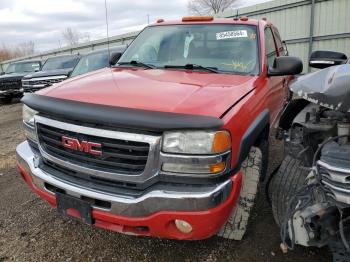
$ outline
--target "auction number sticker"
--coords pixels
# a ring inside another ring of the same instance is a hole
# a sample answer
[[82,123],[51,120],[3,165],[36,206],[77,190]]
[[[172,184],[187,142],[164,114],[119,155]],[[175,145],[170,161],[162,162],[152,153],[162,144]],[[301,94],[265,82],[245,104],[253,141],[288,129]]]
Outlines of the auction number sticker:
[[216,33],[216,39],[219,40],[225,39],[238,38],[247,38],[248,36],[248,34],[246,30],[237,30],[235,31],[229,31]]

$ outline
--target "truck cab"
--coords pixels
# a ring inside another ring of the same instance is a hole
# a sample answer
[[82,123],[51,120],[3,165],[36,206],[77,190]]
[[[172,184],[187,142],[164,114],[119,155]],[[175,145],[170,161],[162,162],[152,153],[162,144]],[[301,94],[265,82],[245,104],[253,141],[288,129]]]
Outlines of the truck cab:
[[298,58],[283,56],[284,50],[276,28],[270,23],[263,20],[242,19],[215,19],[211,17],[185,17],[181,20],[168,22],[160,20],[144,29],[113,66],[69,79],[52,87],[24,97],[23,118],[27,140],[17,147],[18,167],[23,178],[32,189],[61,213],[81,218],[85,223],[123,233],[168,238],[195,240],[204,239],[217,234],[228,239],[241,239],[246,229],[250,211],[253,205],[259,180],[263,179],[266,174],[269,132],[277,120],[288,97],[288,86],[291,76],[302,72],[302,63]]

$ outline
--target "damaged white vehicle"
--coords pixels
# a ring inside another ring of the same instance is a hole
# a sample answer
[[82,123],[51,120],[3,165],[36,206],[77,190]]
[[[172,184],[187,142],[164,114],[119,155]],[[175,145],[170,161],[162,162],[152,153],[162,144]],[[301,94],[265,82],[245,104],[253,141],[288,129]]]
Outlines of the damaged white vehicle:
[[324,69],[297,78],[290,88],[296,99],[291,99],[284,111],[279,124],[278,138],[284,140],[285,146],[285,156],[281,165],[272,175],[268,187],[272,205],[274,217],[281,230],[282,250],[293,249],[295,244],[318,247],[329,246],[333,256],[333,261],[350,262],[350,136],[350,64],[345,64],[347,59],[345,55],[340,53],[318,51],[311,56],[310,66]]

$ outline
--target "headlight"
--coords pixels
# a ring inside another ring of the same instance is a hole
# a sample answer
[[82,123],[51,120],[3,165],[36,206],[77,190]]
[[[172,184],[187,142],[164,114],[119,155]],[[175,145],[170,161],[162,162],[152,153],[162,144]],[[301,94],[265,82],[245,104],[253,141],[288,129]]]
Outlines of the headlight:
[[34,121],[34,117],[36,113],[37,115],[37,111],[34,110],[25,105],[23,105],[23,117],[24,129],[26,137],[31,140],[35,142],[37,142],[37,138],[35,130]]
[[184,174],[197,176],[200,175],[211,175],[221,173],[228,169],[231,146],[231,139],[230,134],[226,131],[179,131],[177,132],[165,132],[163,138],[162,152],[169,154],[163,154],[162,172],[177,174]]
[[231,149],[231,139],[230,134],[226,131],[183,131],[179,132],[165,132],[163,139],[163,146],[162,148],[163,152],[171,153],[186,154],[216,154],[226,152]]
[[25,105],[23,105],[23,119],[24,123],[25,123],[31,126],[34,126],[34,117],[36,113],[37,115],[37,111],[34,110]]

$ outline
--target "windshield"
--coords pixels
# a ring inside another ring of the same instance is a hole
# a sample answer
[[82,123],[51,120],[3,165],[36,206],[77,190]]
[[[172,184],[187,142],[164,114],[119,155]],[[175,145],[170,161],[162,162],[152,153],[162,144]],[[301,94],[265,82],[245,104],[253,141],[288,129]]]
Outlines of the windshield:
[[216,69],[221,72],[251,74],[258,74],[259,72],[257,35],[255,26],[240,25],[220,24],[205,25],[181,25],[155,26],[146,28],[133,42],[118,62],[121,65],[133,61],[135,61],[162,68],[166,67],[192,65],[208,67]]
[[71,75],[72,77],[87,73],[92,71],[106,67],[109,65],[108,52],[109,51],[105,51],[105,52],[98,53],[86,55],[87,56],[82,57],[74,69]]
[[74,68],[77,63],[79,59],[79,57],[77,56],[68,56],[66,57],[61,57],[49,58],[45,63],[43,66],[42,71],[50,70],[63,69]]
[[9,65],[5,72],[6,74],[19,73],[34,72],[40,69],[40,62],[35,61],[37,62],[32,62],[14,63]]

